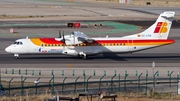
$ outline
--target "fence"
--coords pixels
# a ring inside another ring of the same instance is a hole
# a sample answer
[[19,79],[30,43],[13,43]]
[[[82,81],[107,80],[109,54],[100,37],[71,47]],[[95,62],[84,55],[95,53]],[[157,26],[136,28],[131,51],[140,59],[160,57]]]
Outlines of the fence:
[[[53,70],[49,71],[49,74],[43,75],[41,74],[45,74],[42,71],[38,70],[39,71],[31,70],[24,70],[16,69],[18,70],[10,69],[12,70],[5,69],[1,71],[1,82],[3,85],[5,90],[8,94],[9,95],[19,95],[34,94],[55,93],[59,94],[78,93],[86,92],[91,93],[96,93],[100,91],[111,93],[117,93],[115,92],[123,93],[132,92],[148,94],[148,92],[152,89],[157,92],[165,92],[178,93],[178,89],[179,73],[175,74],[174,71],[168,71],[166,72],[166,76],[160,76],[161,72],[157,71],[153,72],[153,75],[149,75],[148,71],[138,73],[140,72],[136,70],[135,71],[134,75],[130,74],[126,69],[124,73],[118,74],[116,70],[114,70],[114,73],[110,76],[106,70],[103,70],[103,75],[99,75],[96,70],[92,71],[91,75],[87,75],[86,71],[82,69],[82,74],[78,75],[77,75],[75,70],[71,70],[71,75],[66,75],[64,70],[61,71],[61,75],[55,75],[54,71]],[[176,76],[172,75],[174,73]]]

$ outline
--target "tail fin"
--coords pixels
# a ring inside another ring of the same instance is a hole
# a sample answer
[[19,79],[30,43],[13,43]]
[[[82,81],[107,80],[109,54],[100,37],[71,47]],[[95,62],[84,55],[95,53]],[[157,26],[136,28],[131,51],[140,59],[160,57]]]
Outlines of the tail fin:
[[156,22],[146,30],[144,32],[140,33],[141,35],[141,36],[148,34],[150,34],[151,38],[154,39],[167,39],[169,34],[172,23],[175,13],[176,12],[169,12],[171,11],[167,12],[161,13]]
[[176,12],[171,11],[167,11],[160,14],[160,15],[154,24],[144,31],[138,34],[128,36],[125,38],[129,38],[144,39],[167,39],[169,34],[172,23],[175,13]]

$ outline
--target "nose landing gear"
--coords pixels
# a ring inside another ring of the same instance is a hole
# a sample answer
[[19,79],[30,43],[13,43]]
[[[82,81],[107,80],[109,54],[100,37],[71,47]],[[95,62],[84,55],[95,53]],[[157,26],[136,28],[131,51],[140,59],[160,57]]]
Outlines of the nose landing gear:
[[19,54],[14,54],[14,58],[17,59],[19,58]]

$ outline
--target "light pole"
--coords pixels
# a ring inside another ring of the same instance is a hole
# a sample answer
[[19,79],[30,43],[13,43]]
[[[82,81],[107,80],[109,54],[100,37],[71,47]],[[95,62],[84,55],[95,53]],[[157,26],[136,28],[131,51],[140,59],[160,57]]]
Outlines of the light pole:
[[36,93],[35,93],[37,96],[37,85],[39,82],[37,79],[36,81],[34,81],[35,86],[36,84]]

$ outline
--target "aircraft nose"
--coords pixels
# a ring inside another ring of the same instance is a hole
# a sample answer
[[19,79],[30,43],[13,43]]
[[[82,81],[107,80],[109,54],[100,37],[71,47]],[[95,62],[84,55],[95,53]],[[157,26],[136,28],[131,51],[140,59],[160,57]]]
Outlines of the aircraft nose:
[[5,51],[9,53],[11,52],[11,51],[10,47],[6,47],[8,48],[5,48]]

